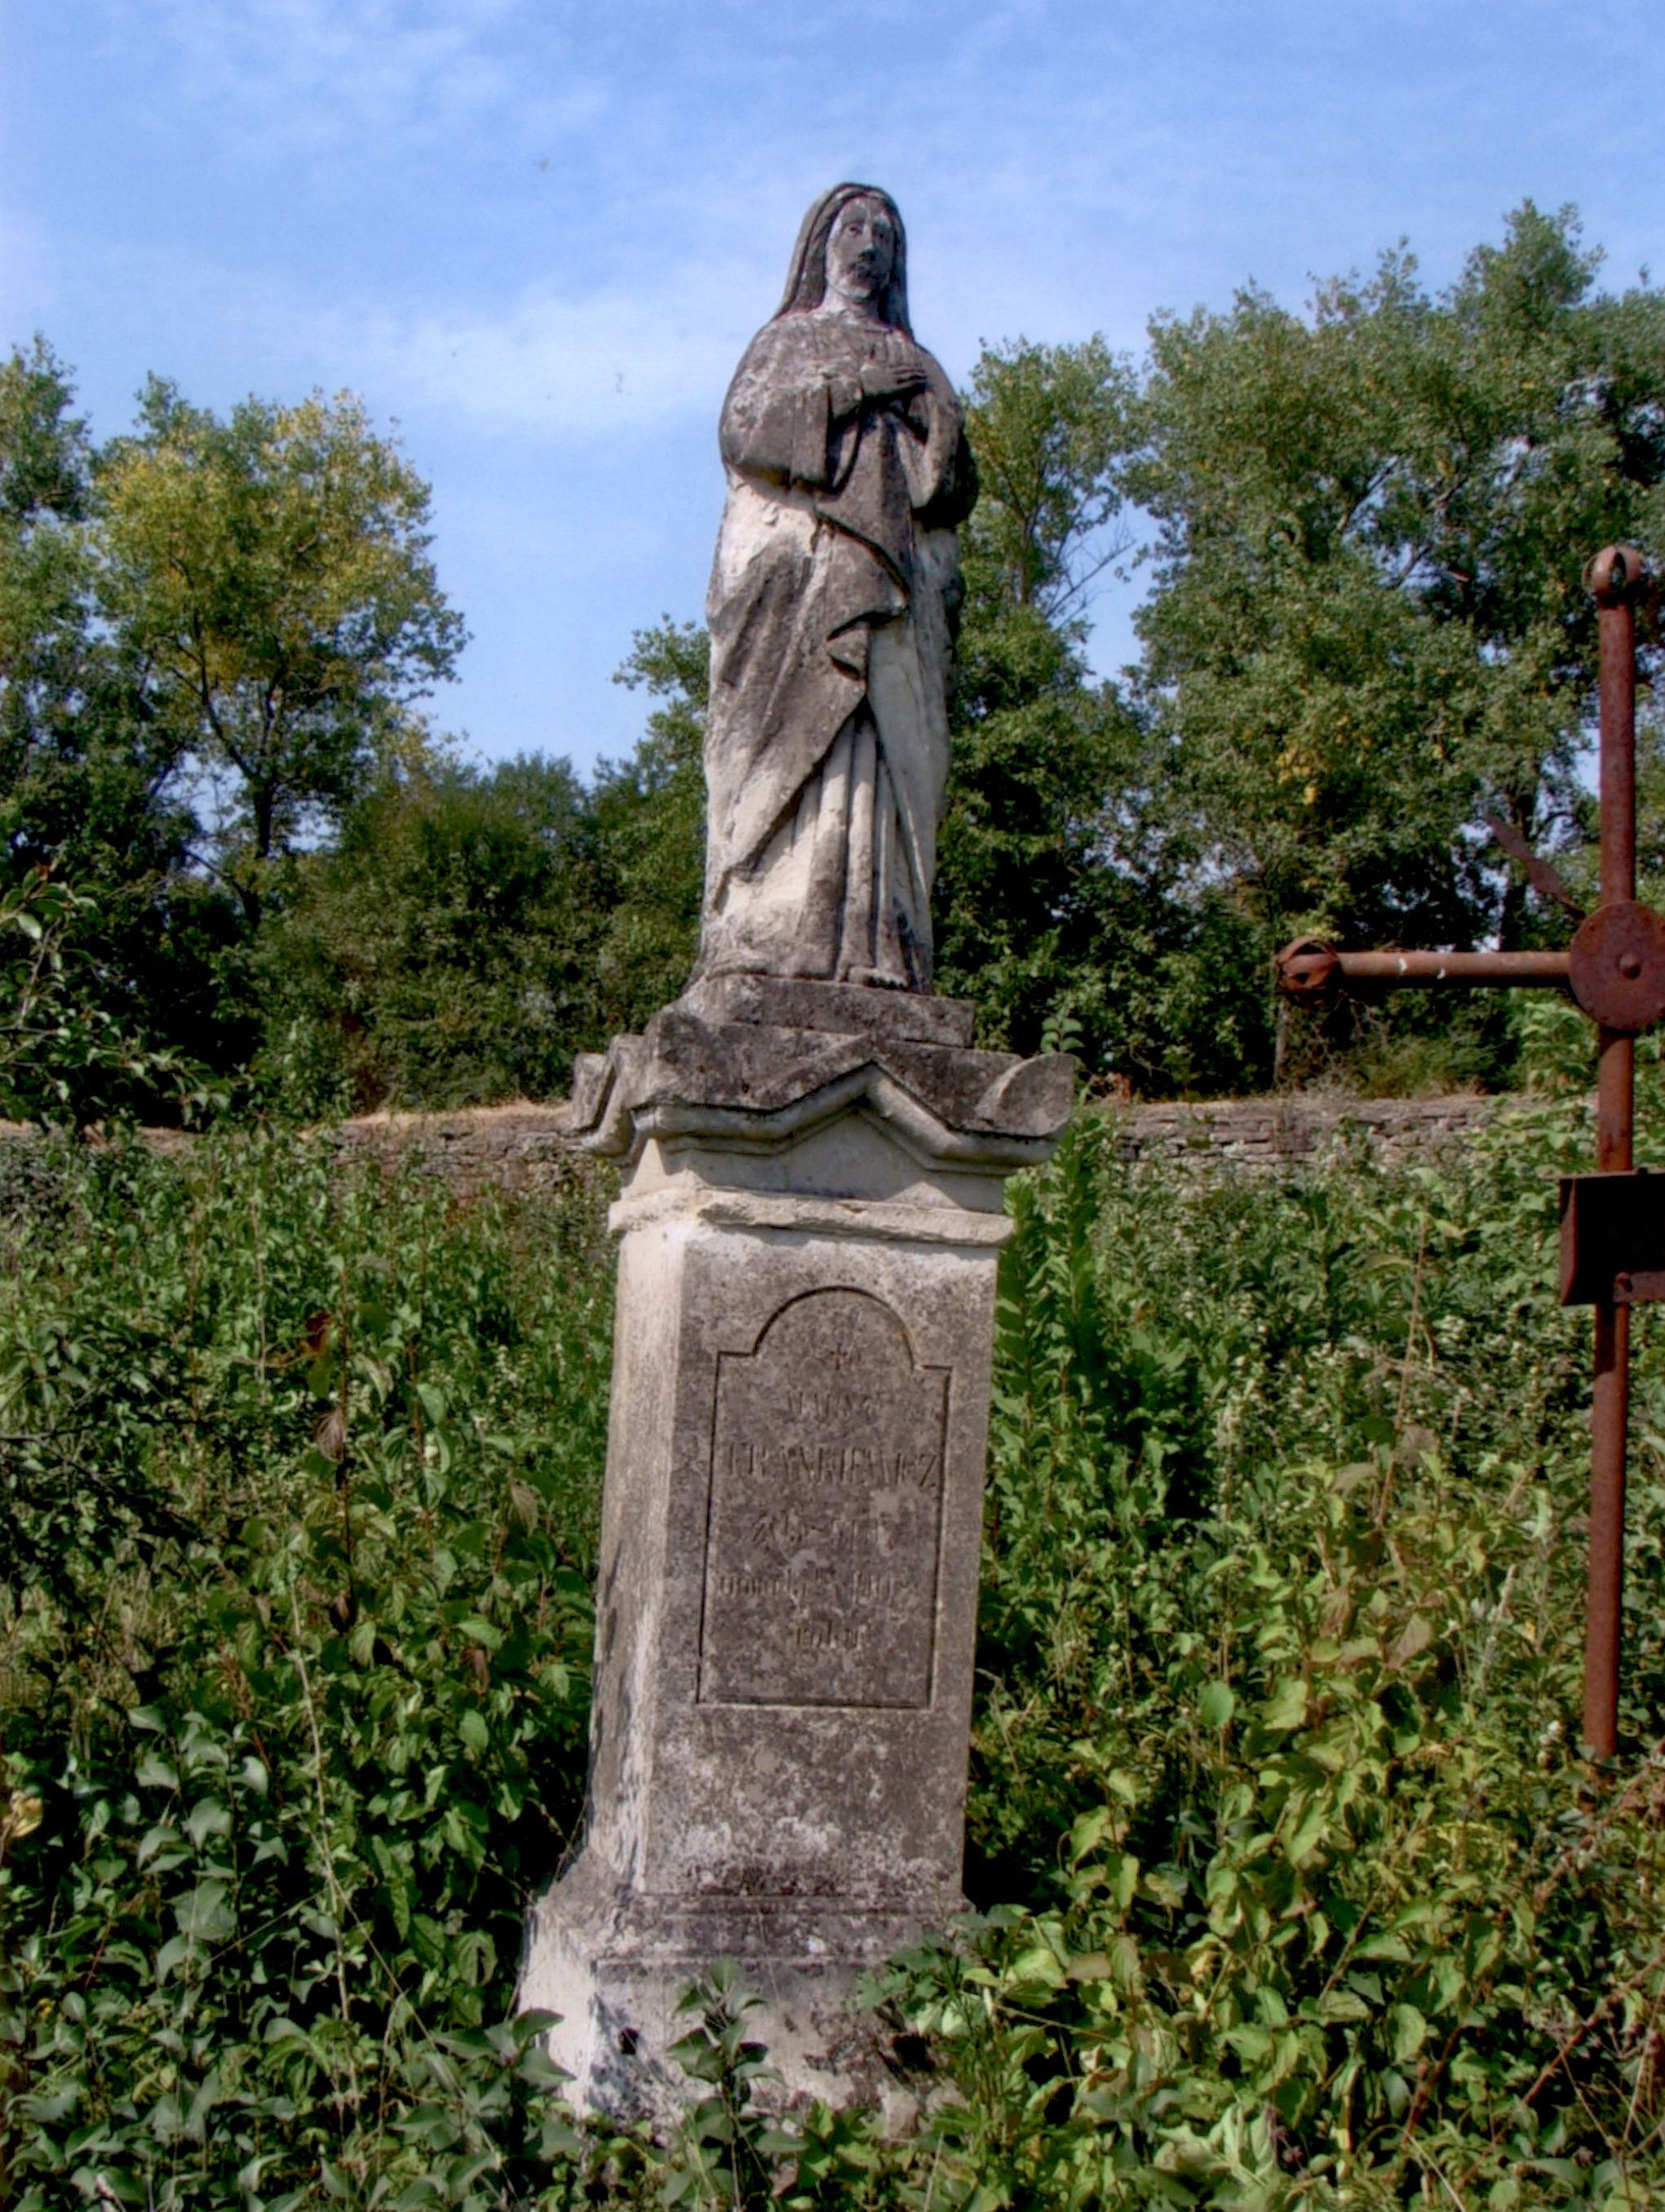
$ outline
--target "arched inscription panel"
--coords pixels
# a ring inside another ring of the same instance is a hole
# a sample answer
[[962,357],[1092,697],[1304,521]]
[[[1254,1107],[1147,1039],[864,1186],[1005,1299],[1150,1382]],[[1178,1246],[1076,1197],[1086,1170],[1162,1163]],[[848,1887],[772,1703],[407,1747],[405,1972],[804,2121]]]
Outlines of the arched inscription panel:
[[793,1299],[770,1319],[752,1352],[718,1357],[698,1696],[702,1703],[925,1707],[932,1694],[949,1370],[915,1366],[904,1328],[887,1304],[864,1291],[830,1288]]

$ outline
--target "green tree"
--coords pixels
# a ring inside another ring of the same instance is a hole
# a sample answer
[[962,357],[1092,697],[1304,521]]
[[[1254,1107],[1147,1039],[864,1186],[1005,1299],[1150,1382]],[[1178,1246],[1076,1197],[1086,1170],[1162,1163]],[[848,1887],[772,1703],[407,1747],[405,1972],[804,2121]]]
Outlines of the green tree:
[[1122,522],[1122,477],[1137,418],[1138,386],[1133,366],[1097,335],[1076,344],[1042,344],[1021,338],[981,349],[966,398],[968,425],[978,468],[980,497],[964,535],[964,555],[974,611],[981,604],[1029,609],[1079,637],[1092,585],[1132,541]]
[[566,761],[532,756],[481,769],[444,764],[382,781],[348,812],[336,843],[294,863],[252,955],[266,1041],[258,1066],[264,1088],[307,1115],[339,1106],[437,1109],[562,1092],[575,1049],[605,1040],[598,951],[608,926],[609,892],[588,795]]
[[305,1115],[341,1105],[432,1109],[559,1093],[568,1082],[573,1056],[643,1022],[685,985],[696,949],[702,855],[703,779],[700,756],[708,669],[704,631],[669,621],[640,634],[618,680],[646,686],[656,700],[640,744],[623,763],[603,763],[587,788],[564,760],[535,755],[481,769],[444,763],[386,775],[346,813],[337,841],[288,865],[256,944],[254,992],[264,1009],[263,1088]]
[[1581,567],[1602,542],[1626,536],[1658,549],[1665,518],[1665,296],[1646,287],[1603,295],[1571,210],[1548,216],[1528,203],[1509,218],[1503,245],[1477,249],[1455,286],[1433,298],[1405,251],[1385,255],[1373,277],[1326,283],[1303,317],[1249,289],[1226,312],[1155,322],[1144,456],[1128,484],[1157,522],[1155,588],[1142,614],[1145,699],[1172,746],[1175,774],[1211,870],[1231,884],[1267,950],[1299,927],[1319,927],[1346,940],[1467,944],[1496,929],[1511,944],[1533,927],[1525,893],[1486,846],[1485,816],[1496,811],[1535,844],[1576,839],[1587,807],[1576,774],[1594,683],[1595,625]]
[[599,981],[611,1029],[639,1029],[655,1007],[677,996],[688,981],[697,948],[703,875],[705,790],[702,750],[709,693],[709,646],[704,628],[666,617],[635,635],[631,653],[614,678],[631,689],[643,688],[653,701],[643,736],[626,762],[600,763],[592,790],[596,832],[610,886],[610,912],[598,951]]
[[9,790],[18,781],[24,760],[70,709],[85,659],[90,573],[85,529],[91,452],[85,423],[72,413],[73,394],[67,375],[39,336],[27,353],[17,349],[0,366],[0,749]]
[[0,883],[0,1115],[74,1127],[129,1108],[135,1097],[166,1097],[176,1109],[209,1103],[213,1094],[202,1070],[170,1051],[154,1049],[123,1026],[88,970],[92,964],[82,943],[96,915],[96,900],[87,890],[54,879],[48,870],[38,867],[13,884]]
[[99,544],[93,517],[94,452],[84,422],[72,412],[73,392],[67,374],[39,337],[27,354],[19,349],[0,365],[0,824],[14,880],[47,863],[79,878],[112,879],[115,861],[126,878],[149,876],[177,857],[184,824],[160,793],[170,764],[125,680],[120,654],[98,619]]
[[[218,1016],[215,963],[238,931],[237,918],[211,884],[186,866],[194,822],[173,781],[173,742],[157,720],[139,668],[100,610],[100,543],[94,484],[96,454],[84,422],[75,412],[70,377],[41,338],[0,362],[0,872],[17,898],[48,869],[63,902],[51,933],[63,960],[55,973],[86,1020],[130,1040],[128,1103],[146,1103],[146,1043],[229,1063],[245,1042]],[[70,1073],[69,1102],[83,1118],[113,1102],[113,1066],[94,1057]]]
[[286,406],[250,398],[223,420],[186,404],[172,386],[153,378],[142,397],[137,432],[107,448],[98,471],[102,602],[175,761],[208,816],[196,858],[235,892],[251,927],[258,925],[274,860],[333,821],[385,766],[420,759],[425,742],[416,704],[452,672],[466,632],[445,600],[428,555],[429,491],[390,440],[374,432],[362,403],[349,394]]
[[1212,1041],[1222,1012],[1185,968],[1190,948],[1218,917],[1177,896],[1186,851],[1165,811],[1166,763],[1149,720],[1133,712],[1120,685],[1092,678],[1085,655],[1093,585],[1128,548],[1123,479],[1140,423],[1134,371],[1096,337],[1079,345],[1042,346],[1022,339],[982,351],[967,395],[968,424],[982,489],[963,538],[965,599],[951,705],[953,749],[937,894],[939,988],[974,1000],[986,1042],[1032,1051],[1060,1021],[1091,1067],[1151,1089],[1207,1079],[1222,1055]]

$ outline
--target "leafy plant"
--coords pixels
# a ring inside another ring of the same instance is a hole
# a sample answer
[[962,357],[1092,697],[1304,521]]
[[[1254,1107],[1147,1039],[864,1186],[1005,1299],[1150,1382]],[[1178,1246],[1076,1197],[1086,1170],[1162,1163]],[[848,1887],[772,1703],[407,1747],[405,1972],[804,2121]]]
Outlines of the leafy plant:
[[83,987],[88,954],[75,941],[76,931],[97,912],[97,899],[86,889],[57,879],[45,866],[33,869],[12,888],[0,884],[0,1111],[21,1112],[45,1121],[78,1122],[127,1104],[135,1097],[171,1092],[177,1108],[201,1109],[223,1096],[205,1074],[173,1051],[149,1047],[130,1033],[94,989]]
[[[530,2021],[511,2021],[523,1910],[557,1864],[580,1812],[611,1289],[592,1186],[459,1208],[417,1177],[343,1170],[298,1135],[218,1133],[179,1157],[47,1145],[0,1215],[0,2087],[12,2202],[237,2206],[763,2203],[798,2208],[1644,2204],[1664,2188],[1665,1366],[1638,1316],[1622,1758],[1603,1772],[1577,1744],[1589,1355],[1584,1324],[1554,1306],[1555,1170],[1589,1156],[1584,1072],[1547,1006],[1527,1024],[1540,1093],[1461,1153],[1397,1169],[1348,1144],[1297,1176],[1177,1172],[1124,1160],[1115,1115],[1084,1108],[1048,1170],[1018,1180],[1000,1308],[963,1927],[895,1962],[876,1984],[918,2117],[894,2134],[873,2113],[782,2109],[740,1978],[724,1971],[694,1994],[678,2057],[696,2089],[679,2137],[571,2120]],[[1642,1051],[1643,1128],[1659,1126],[1659,1054]]]
[[544,2157],[567,2142],[532,2022],[506,2027],[526,1891],[548,1877],[577,1816],[581,1786],[607,1307],[591,1196],[569,1193],[530,1221],[510,1207],[456,1217],[432,1188],[337,1175],[316,1144],[215,1138],[186,1162],[59,1152],[49,1240],[13,1225],[0,1351],[9,1533],[0,1564],[0,1734],[15,1818],[0,1881],[7,1939],[13,2187],[23,2206],[47,2205],[61,2182],[88,2200],[295,2207],[326,2199],[478,2205],[549,2184]]

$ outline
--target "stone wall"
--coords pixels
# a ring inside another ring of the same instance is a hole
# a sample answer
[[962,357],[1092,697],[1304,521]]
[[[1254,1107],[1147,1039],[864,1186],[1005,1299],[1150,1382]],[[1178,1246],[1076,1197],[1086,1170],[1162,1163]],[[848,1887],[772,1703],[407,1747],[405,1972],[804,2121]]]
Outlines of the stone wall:
[[1123,1109],[1120,1117],[1124,1155],[1143,1160],[1168,1159],[1188,1167],[1225,1160],[1248,1166],[1286,1167],[1312,1159],[1330,1147],[1343,1131],[1364,1133],[1383,1158],[1398,1162],[1422,1157],[1486,1125],[1510,1101],[1494,1097],[1456,1095],[1420,1099],[1361,1099],[1322,1093],[1295,1093],[1218,1102],[1139,1104]]
[[[343,1160],[374,1159],[389,1167],[413,1157],[422,1170],[447,1181],[459,1197],[471,1195],[488,1187],[518,1191],[550,1188],[571,1180],[588,1162],[568,1137],[569,1109],[565,1101],[541,1105],[522,1101],[501,1106],[428,1114],[377,1113],[316,1132]],[[186,1131],[153,1129],[143,1133],[146,1145],[164,1156],[184,1152],[197,1140]],[[0,1121],[0,1167],[13,1147],[28,1147],[39,1134],[31,1124]]]
[[569,1180],[586,1157],[569,1137],[570,1109],[565,1100],[543,1105],[520,1101],[501,1106],[429,1114],[380,1113],[346,1121],[328,1134],[342,1158],[377,1158],[388,1166],[413,1154],[424,1171],[447,1180],[458,1195],[468,1196],[491,1187],[514,1191],[545,1188]]
[[[1121,1109],[1117,1116],[1124,1155],[1141,1160],[1168,1160],[1185,1169],[1220,1163],[1276,1169],[1297,1164],[1322,1154],[1344,1129],[1364,1133],[1384,1157],[1395,1162],[1421,1157],[1486,1125],[1509,1100],[1464,1095],[1409,1100],[1366,1100],[1308,1093],[1189,1103],[1145,1103]],[[388,1164],[414,1154],[424,1170],[447,1181],[459,1196],[492,1187],[520,1191],[549,1188],[570,1179],[586,1157],[571,1140],[568,1103],[522,1103],[432,1114],[378,1114],[348,1121],[323,1133],[342,1158],[375,1158]],[[146,1139],[160,1151],[175,1151],[192,1140],[178,1132],[154,1131]],[[34,1133],[27,1125],[0,1123],[0,1142],[27,1142]]]

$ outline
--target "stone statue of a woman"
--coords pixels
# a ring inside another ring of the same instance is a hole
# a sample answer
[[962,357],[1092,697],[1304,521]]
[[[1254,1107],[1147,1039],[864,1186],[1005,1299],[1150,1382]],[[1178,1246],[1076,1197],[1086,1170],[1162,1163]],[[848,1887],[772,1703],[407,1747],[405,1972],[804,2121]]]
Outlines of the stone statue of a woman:
[[713,687],[706,742],[708,828],[699,977],[748,972],[926,990],[932,973],[930,899],[948,758],[946,690],[960,586],[955,527],[971,510],[976,485],[959,405],[940,366],[913,340],[907,310],[903,225],[885,192],[847,183],[817,201],[800,231],[782,307],[748,346],[725,402],[720,441],[730,484],[709,589]]

